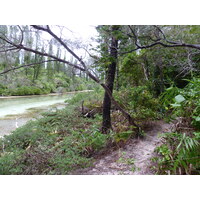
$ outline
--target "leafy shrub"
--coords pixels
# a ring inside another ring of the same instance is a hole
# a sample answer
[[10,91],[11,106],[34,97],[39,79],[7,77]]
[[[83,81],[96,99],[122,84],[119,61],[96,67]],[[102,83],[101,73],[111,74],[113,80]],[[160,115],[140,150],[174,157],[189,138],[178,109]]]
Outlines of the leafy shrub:
[[174,97],[179,94],[180,90],[179,88],[171,86],[172,87],[167,88],[160,96],[160,101],[162,105],[163,105],[166,110],[168,110],[170,106],[173,102]]
[[6,95],[22,96],[27,95],[37,95],[44,94],[48,93],[44,90],[41,90],[41,89],[34,86],[21,86],[23,87],[14,88],[16,89],[11,89],[11,88],[6,91]]
[[136,119],[137,120],[152,119],[156,119],[160,117],[161,117],[159,112],[160,110],[159,100],[153,97],[153,96],[148,90],[146,86],[137,86],[139,87],[134,87],[127,89],[120,90],[119,92],[115,92],[116,99],[118,99],[118,100],[123,107],[131,113],[132,117]]
[[22,169],[23,165],[20,161],[21,158],[23,154],[23,151],[15,151],[13,152],[7,152],[1,153],[0,160],[0,174],[3,175],[16,174],[20,174],[24,171]]
[[8,88],[4,85],[0,83],[0,89],[5,89]]
[[133,131],[129,130],[126,131],[114,134],[113,137],[114,137],[114,141],[117,143],[121,142],[121,141],[125,143],[127,140],[128,142],[128,138],[129,140],[132,135],[133,137]]
[[37,125],[39,124],[35,121],[29,121],[27,124],[21,127],[12,132],[14,133],[9,135],[4,136],[4,142],[5,148],[9,151],[13,149],[18,149],[22,150],[27,148],[29,146],[35,145],[36,143],[40,141],[44,138],[44,134],[39,131],[38,130]]
[[84,106],[89,107],[101,106],[99,105],[102,104],[103,95],[104,91],[102,90],[96,90],[98,91],[85,92],[81,93],[81,92],[74,95],[71,99],[67,100],[68,103],[76,105],[81,105],[81,102],[84,101]]
[[199,172],[200,166],[200,132],[197,133],[193,133],[192,137],[185,134],[179,133],[167,133],[163,138],[165,139],[165,143],[157,148],[156,150],[160,156],[153,160],[156,161],[157,165],[157,172],[160,174],[200,174],[200,170]]
[[4,95],[7,88],[6,86],[0,83],[0,95]]
[[172,87],[165,91],[161,98],[164,106],[166,106],[171,109],[172,113],[172,118],[176,118],[177,122],[175,125],[175,133],[169,133],[164,135],[165,142],[166,143],[157,148],[157,151],[161,157],[157,158],[158,169],[158,173],[165,174],[169,173],[174,174],[200,174],[200,132],[199,134],[200,126],[200,78],[193,78],[192,80],[188,80],[188,83],[185,88],[181,89],[174,87]]
[[189,83],[185,88],[177,90],[180,92],[173,98],[172,97],[173,103],[171,103],[171,108],[173,108],[173,116],[176,117],[184,117],[187,121],[191,121],[191,124],[199,130],[200,128],[200,79],[198,78],[193,78],[193,80],[189,80],[188,79]]
[[70,84],[70,80],[71,81],[69,77],[65,74],[61,72],[56,74],[55,73],[53,80],[54,84],[56,88],[61,87],[68,88]]
[[4,95],[5,91],[4,89],[0,88],[0,95]]
[[44,80],[36,80],[34,83],[34,85],[35,87],[40,89],[42,92],[43,93],[45,93],[46,94],[55,92],[56,88],[55,83],[51,82],[48,82]]

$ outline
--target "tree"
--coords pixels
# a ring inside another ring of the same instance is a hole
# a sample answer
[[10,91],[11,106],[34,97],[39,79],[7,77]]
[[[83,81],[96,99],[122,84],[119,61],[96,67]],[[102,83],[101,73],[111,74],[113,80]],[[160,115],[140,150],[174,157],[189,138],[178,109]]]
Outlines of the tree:
[[163,90],[165,86],[169,87],[173,83],[179,87],[183,87],[188,83],[182,79],[190,78],[193,74],[198,73],[199,70],[196,62],[193,61],[194,57],[200,55],[198,42],[200,42],[197,36],[200,31],[199,26],[147,26],[146,28],[142,26],[129,26],[129,31],[128,35],[133,39],[133,43],[136,49],[141,47],[140,54],[141,56],[145,56],[147,62],[142,63],[145,67],[149,71],[151,75],[150,80],[152,83],[152,88],[158,96]]
[[[0,40],[4,41],[8,46],[9,44],[10,51],[17,50],[22,50],[26,51],[31,52],[37,55],[50,58],[52,58],[48,60],[44,60],[37,63],[33,63],[24,65],[17,67],[12,68],[2,72],[0,74],[4,74],[8,72],[9,71],[15,70],[20,68],[33,66],[37,64],[41,64],[45,62],[60,62],[79,70],[87,74],[90,78],[103,87],[106,92],[106,99],[113,102],[115,104],[116,108],[120,110],[125,117],[129,120],[130,124],[137,126],[134,121],[131,117],[118,103],[114,98],[112,95],[112,90],[113,86],[112,79],[114,82],[113,77],[114,73],[115,75],[115,67],[116,65],[114,59],[112,62],[112,67],[110,67],[111,72],[108,73],[112,75],[110,75],[106,84],[100,81],[100,80],[95,74],[93,70],[88,67],[82,59],[82,58],[77,55],[68,45],[63,38],[59,37],[58,35],[54,33],[50,26],[44,26],[32,25],[31,27],[36,30],[39,31],[47,33],[51,36],[72,56],[77,60],[77,64],[71,63],[71,62],[58,57],[55,55],[44,52],[40,49],[35,49],[25,45],[23,39],[24,31],[23,31],[20,26],[21,35],[17,37],[17,35],[14,41],[10,38],[5,37],[5,35],[1,34],[0,36]],[[115,48],[117,46],[117,42],[116,38],[112,37],[113,38],[112,47],[112,52],[111,54],[112,58],[117,58],[117,54]],[[106,131],[111,127],[106,125],[103,129],[105,133]],[[105,114],[104,120],[107,120],[107,114]],[[110,122],[108,121],[101,123],[103,124],[107,124]],[[115,29],[117,28],[113,28],[113,30]],[[113,70],[114,68],[114,72],[113,74]],[[3,47],[6,48],[6,46]]]
[[[116,71],[118,52],[118,40],[115,35],[114,32],[119,30],[120,27],[118,26],[111,26],[110,31],[110,40],[111,40],[109,49],[110,63],[107,68],[106,71],[106,85],[109,89],[112,96]],[[108,93],[105,91],[103,103],[103,119],[102,128],[102,132],[105,133],[111,128],[111,113],[110,115],[111,109],[111,100]]]
[[[117,61],[118,56],[126,55],[127,53],[136,52],[140,53],[141,49],[146,49],[153,48],[157,46],[173,48],[179,48],[186,47],[194,49],[200,50],[200,45],[198,44],[186,43],[182,40],[176,41],[169,39],[167,34],[174,28],[170,27],[148,26],[109,26],[109,28],[106,40],[105,53],[105,60],[109,62],[105,69],[106,71],[105,75],[106,79],[106,83],[102,82],[96,75],[94,71],[88,66],[87,66],[85,61],[79,56],[75,52],[66,39],[62,38],[62,34],[60,35],[56,34],[50,26],[45,26],[31,25],[32,28],[36,35],[41,32],[46,33],[52,37],[56,42],[76,60],[76,62],[71,62],[58,56],[53,53],[42,51],[42,48],[34,48],[29,45],[24,43],[24,31],[23,27],[18,26],[18,34],[14,35],[14,39],[12,38],[5,37],[6,34],[0,33],[0,39],[3,44],[2,48],[4,52],[10,51],[21,50],[30,52],[35,54],[39,56],[49,58],[41,60],[36,63],[29,63],[19,66],[15,67],[11,67],[7,69],[0,73],[0,74],[4,74],[10,71],[15,70],[21,68],[33,66],[37,64],[41,64],[47,62],[57,62],[61,63],[66,64],[76,70],[84,72],[88,76],[97,83],[101,85],[105,89],[103,116],[102,131],[106,133],[111,126],[110,114],[111,102],[114,104],[117,109],[121,111],[123,115],[127,118],[130,124],[136,127],[138,132],[139,128],[130,114],[125,111],[114,98],[112,94],[115,77]],[[160,80],[163,81],[162,72],[163,74],[162,68],[161,59],[157,64],[160,68]],[[124,47],[119,49],[119,45]]]

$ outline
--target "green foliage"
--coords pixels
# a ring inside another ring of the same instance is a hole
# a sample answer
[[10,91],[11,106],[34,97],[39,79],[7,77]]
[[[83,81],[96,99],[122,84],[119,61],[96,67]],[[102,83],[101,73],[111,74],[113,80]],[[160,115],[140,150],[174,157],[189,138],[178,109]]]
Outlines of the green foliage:
[[66,74],[59,72],[61,73],[56,73],[54,76],[54,81],[56,85],[56,87],[61,87],[59,86],[63,87],[67,87],[66,88],[69,86],[70,82],[70,78],[67,76],[66,75]]
[[122,60],[120,64],[120,74],[119,81],[121,86],[125,86],[130,85],[131,87],[136,86],[143,85],[145,81],[144,77],[144,73],[140,63],[140,56],[135,53],[137,52],[133,52],[126,55]]
[[[22,73],[17,74],[13,79],[12,75],[8,74],[9,78],[5,79],[1,77],[0,80],[0,95],[4,96],[8,96],[12,95],[17,96],[32,95],[36,95],[53,93],[57,92],[58,93],[62,93],[70,91],[78,91],[97,88],[97,84],[94,83],[89,80],[85,80],[85,78],[75,77],[72,79],[66,74],[62,72],[58,72],[60,73],[56,73],[52,74],[51,79],[48,80],[48,77],[46,77],[45,72],[43,76],[39,76],[37,79],[32,80],[32,76],[28,75],[30,74],[24,75],[26,74]],[[33,69],[26,69],[31,71]]]
[[110,138],[109,135],[102,134],[98,128],[100,123],[101,118],[90,119],[79,117],[77,111],[74,110],[74,106],[67,106],[67,109],[61,110],[54,112],[45,112],[42,118],[32,121],[17,129],[10,135],[5,136],[4,138],[0,139],[0,170],[1,174],[67,174],[76,169],[81,167],[82,168],[90,165],[92,161],[91,156],[99,151],[106,146]]
[[20,163],[20,160],[22,156],[23,152],[21,151],[15,151],[13,152],[5,152],[1,153],[0,158],[0,174],[3,175],[15,174],[19,174],[23,173],[22,167],[23,169],[23,165],[24,164]]
[[88,90],[92,90],[98,87],[99,87],[99,85],[93,81],[89,80],[86,80],[80,77],[73,77],[75,78],[71,80],[70,83],[69,88],[68,86],[67,91],[75,91]]
[[72,99],[70,99],[66,101],[70,104],[77,105],[81,106],[81,102],[84,101],[84,106],[88,107],[89,108],[93,107],[93,108],[97,107],[101,107],[104,91],[101,89],[96,89],[96,90],[88,92],[78,93],[71,98]]
[[198,129],[200,129],[200,119],[199,121],[200,113],[200,79],[196,78],[193,78],[185,88],[181,90],[179,95],[175,97],[174,102],[175,100],[175,105],[173,104],[171,104],[174,109],[174,113],[176,116],[180,116],[185,117],[192,120],[192,124]]
[[184,133],[185,134],[179,133],[168,133],[163,136],[165,140],[165,144],[159,146],[156,150],[160,156],[161,157],[154,158],[154,160],[157,164],[157,172],[160,174],[200,174],[200,170],[199,172],[200,166],[200,133],[198,132],[192,134],[192,136],[189,136]]
[[36,87],[44,93],[48,94],[46,93],[51,93],[55,92],[56,88],[55,84],[52,82],[48,82],[42,79],[43,80],[37,80],[34,82],[34,86]]
[[[178,118],[178,122],[175,128],[177,132],[165,134],[163,137],[166,143],[158,147],[157,151],[161,157],[157,159],[158,169],[158,173],[165,174],[169,173],[174,174],[200,174],[200,137],[200,132],[199,134],[200,126],[200,92],[200,78],[193,78],[192,80],[188,80],[187,86],[182,89],[176,87],[172,87],[165,91],[161,98],[161,100],[164,106],[170,108],[172,112],[172,118]],[[179,122],[179,118],[181,119]]]
[[134,119],[139,120],[156,119],[161,117],[160,112],[159,114],[160,108],[158,99],[154,98],[152,94],[149,91],[146,86],[137,86],[139,87],[134,87],[126,89],[125,88],[120,90],[119,92],[115,92],[115,95],[118,100],[120,103],[120,104],[124,106],[126,110],[127,110],[130,112]]
[[176,87],[170,86],[172,87],[167,88],[160,96],[160,101],[166,110],[168,110],[170,105],[171,104],[172,104],[174,98],[180,91],[180,89]]
[[0,85],[0,95],[4,95],[7,88],[5,85],[1,84]]
[[115,142],[118,143],[122,141],[122,142],[126,142],[127,140],[131,138],[131,136],[135,135],[134,134],[133,131],[129,130],[127,131],[122,132],[118,133],[115,133],[113,136]]
[[23,87],[19,87],[15,89],[9,89],[6,91],[6,95],[18,96],[31,95],[35,95],[46,94],[46,91],[45,90],[41,90],[41,89],[34,86],[21,86]]
[[171,87],[167,89],[166,90],[161,96],[160,98],[163,105],[166,110],[170,109],[171,111],[172,109],[172,117],[184,117],[187,121],[191,121],[191,125],[192,125],[198,129],[200,129],[200,101],[200,79],[198,78],[193,78],[192,80],[188,80],[188,85],[182,89],[175,87]]

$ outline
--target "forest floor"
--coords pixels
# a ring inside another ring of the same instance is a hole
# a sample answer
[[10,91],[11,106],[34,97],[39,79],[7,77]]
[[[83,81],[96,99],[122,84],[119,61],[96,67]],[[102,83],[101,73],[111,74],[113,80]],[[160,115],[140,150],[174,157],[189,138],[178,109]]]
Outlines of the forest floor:
[[161,120],[160,121],[152,122],[151,126],[147,127],[149,128],[145,130],[145,137],[142,139],[132,139],[122,148],[108,152],[106,155],[103,155],[94,162],[92,167],[88,168],[77,170],[71,174],[88,175],[153,175],[154,173],[151,167],[152,165],[151,158],[155,156],[154,149],[161,144],[161,139],[159,136],[160,133],[170,132],[171,124],[165,122]]

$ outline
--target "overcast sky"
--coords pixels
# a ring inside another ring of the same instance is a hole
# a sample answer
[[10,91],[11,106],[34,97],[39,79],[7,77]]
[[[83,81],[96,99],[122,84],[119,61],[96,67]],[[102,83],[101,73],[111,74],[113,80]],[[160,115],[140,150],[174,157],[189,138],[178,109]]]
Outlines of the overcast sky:
[[[80,25],[73,24],[75,25],[69,24],[71,25],[56,25],[50,26],[53,32],[60,37],[60,35],[62,39],[71,40],[71,41],[76,43],[81,46],[84,45],[91,47],[91,46],[88,45],[92,45],[93,48],[94,47],[98,44],[93,40],[90,38],[95,38],[99,35],[98,34],[96,30],[95,25]],[[88,54],[82,48],[76,49],[75,50],[75,46],[72,47],[75,52],[76,53],[83,58],[89,57],[88,56]],[[42,37],[45,40],[47,40],[47,44],[52,37],[47,33],[43,32]],[[71,56],[68,52],[66,55],[63,51],[62,57],[66,56],[68,60]],[[55,51],[56,53],[56,49],[54,49]]]
[[67,28],[72,31],[75,36],[78,37],[83,38],[81,39],[87,40],[91,38],[92,37],[93,37],[97,36],[97,32],[95,28],[95,25],[82,25],[78,24],[80,25],[66,25]]
[[[90,38],[96,38],[98,34],[94,25],[65,25],[65,27],[69,30],[64,31],[65,33],[65,38],[68,38],[72,40],[73,41],[79,40],[80,41],[87,45],[92,45],[94,48],[96,45],[95,41]],[[88,57],[88,54],[83,49],[75,50],[75,52],[79,54],[82,58],[84,58]]]

